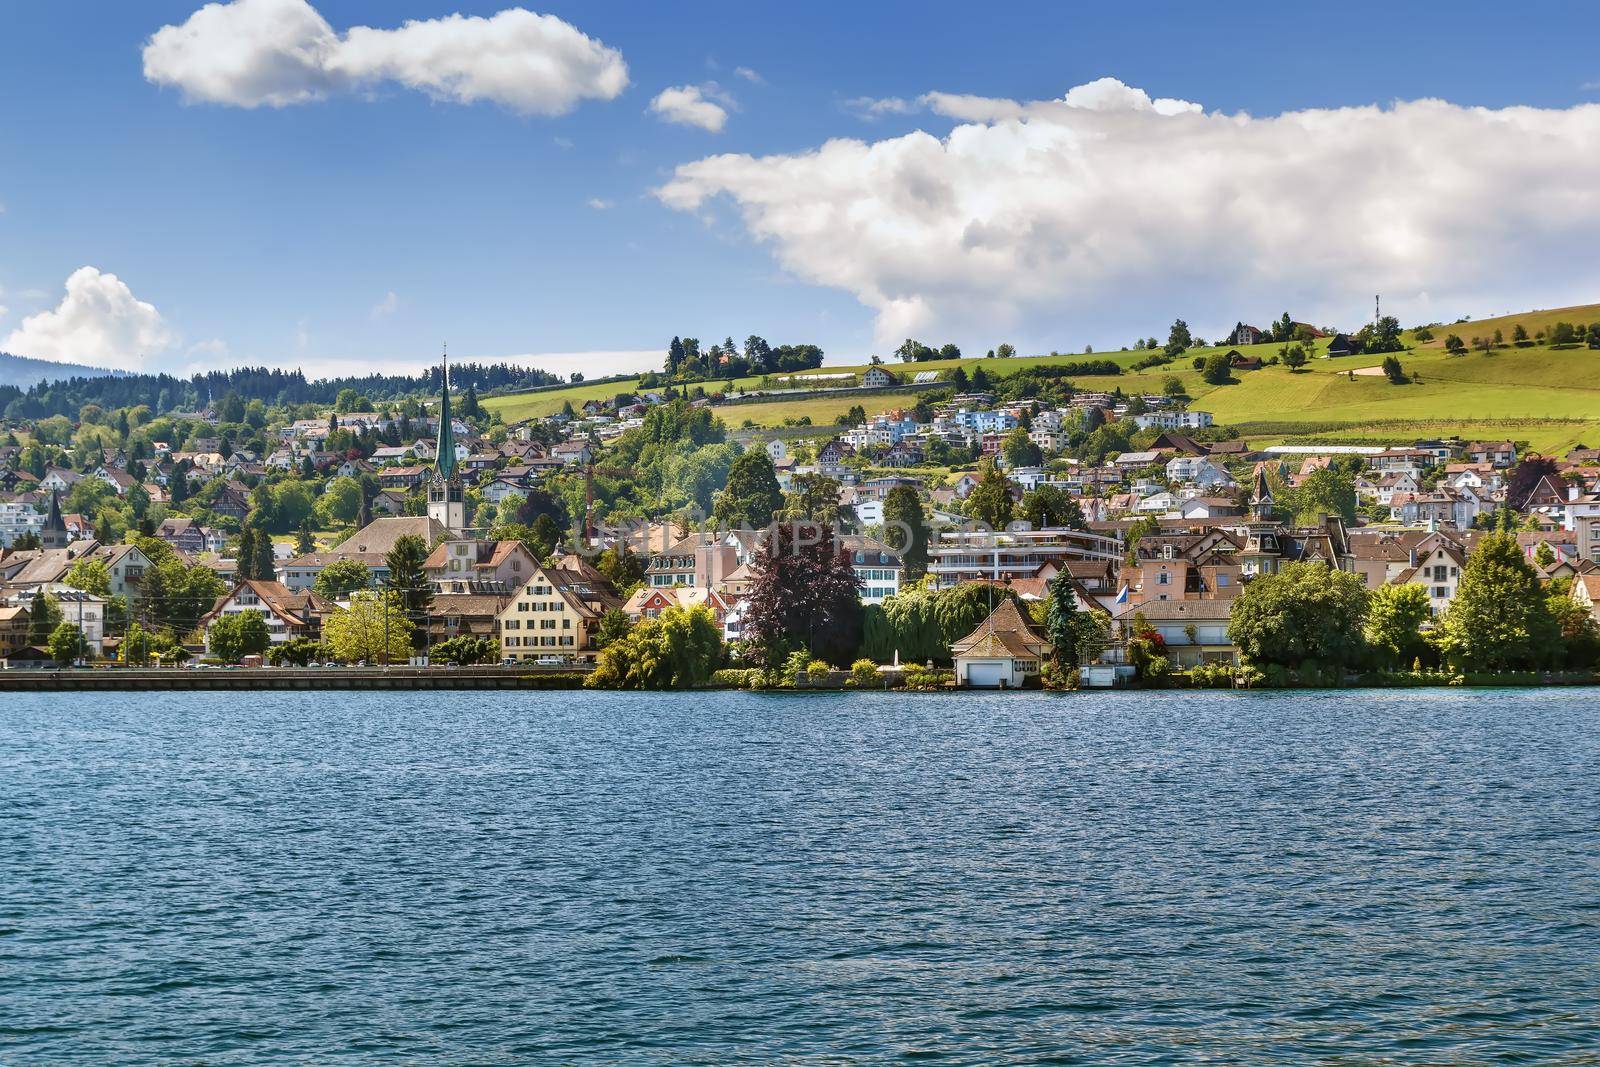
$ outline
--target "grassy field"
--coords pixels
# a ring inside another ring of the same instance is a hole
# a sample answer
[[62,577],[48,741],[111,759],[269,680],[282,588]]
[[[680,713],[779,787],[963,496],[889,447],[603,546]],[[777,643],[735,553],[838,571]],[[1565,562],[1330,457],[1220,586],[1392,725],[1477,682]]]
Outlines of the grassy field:
[[[1433,340],[1419,343],[1407,333],[1408,350],[1397,354],[1412,383],[1396,386],[1383,377],[1351,375],[1350,370],[1380,365],[1383,355],[1315,359],[1299,373],[1280,366],[1235,374],[1235,382],[1217,387],[1204,382],[1191,361],[1221,348],[1194,349],[1172,365],[1134,374],[1083,377],[1073,382],[1082,389],[1122,389],[1124,393],[1160,392],[1168,377],[1178,377],[1193,399],[1192,408],[1211,412],[1219,423],[1237,426],[1252,443],[1266,444],[1316,440],[1391,442],[1426,436],[1497,437],[1525,441],[1536,450],[1560,452],[1577,443],[1600,444],[1600,353],[1581,346],[1556,350],[1545,346],[1509,347],[1452,358],[1443,349],[1444,338],[1453,331],[1468,340],[1500,330],[1508,340],[1517,322],[1533,334],[1562,319],[1576,324],[1600,321],[1600,304],[1519,314],[1435,328]],[[777,427],[807,416],[814,425],[827,426],[857,403],[871,412],[914,403],[914,394],[889,390],[870,395],[777,400],[722,409],[730,428],[749,420],[759,427]],[[606,397],[626,388],[625,382],[485,399],[510,422],[558,411],[564,402]],[[1003,377],[1026,368],[1095,359],[1114,359],[1125,368],[1148,353],[1118,352],[1001,359],[967,359],[891,367],[896,373],[982,365],[990,376]],[[1271,359],[1279,345],[1241,346],[1242,353]],[[743,379],[735,385],[755,389],[757,379]],[[866,369],[826,366],[828,372]],[[1326,339],[1315,346],[1319,355],[1327,346]]]

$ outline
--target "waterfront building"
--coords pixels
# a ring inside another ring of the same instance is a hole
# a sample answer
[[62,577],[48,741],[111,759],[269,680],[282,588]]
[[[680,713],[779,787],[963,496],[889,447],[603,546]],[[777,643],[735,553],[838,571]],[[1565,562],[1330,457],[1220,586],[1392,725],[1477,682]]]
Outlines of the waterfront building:
[[528,662],[551,656],[572,662],[591,661],[595,658],[594,636],[606,611],[623,606],[613,587],[588,566],[578,571],[563,566],[539,566],[499,613],[498,620],[503,659],[510,662]]
[[1238,664],[1238,650],[1227,634],[1233,599],[1196,599],[1148,601],[1124,607],[1115,617],[1123,638],[1132,636],[1131,628],[1136,616],[1140,616],[1150,629],[1161,637],[1166,648],[1165,654],[1173,666],[1187,668],[1203,664]]
[[1035,630],[1023,615],[1014,598],[1005,595],[1000,603],[975,630],[951,646],[957,684],[964,687],[983,688],[1020,688],[1038,678],[1044,661],[1051,651],[1047,639]]
[[848,553],[855,573],[860,582],[860,599],[865,605],[878,604],[899,592],[904,565],[900,555],[887,544],[875,538],[862,535],[840,535],[838,539],[843,550]]

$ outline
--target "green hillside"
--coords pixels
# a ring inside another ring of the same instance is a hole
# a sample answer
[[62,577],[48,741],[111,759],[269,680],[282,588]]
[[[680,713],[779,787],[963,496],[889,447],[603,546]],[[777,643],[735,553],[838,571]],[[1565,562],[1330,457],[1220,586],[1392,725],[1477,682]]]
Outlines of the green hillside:
[[[1508,341],[1518,322],[1533,336],[1560,320],[1582,324],[1600,321],[1600,304],[1507,316],[1434,328],[1434,338],[1420,343],[1408,330],[1405,351],[1396,354],[1412,382],[1395,386],[1380,374],[1356,372],[1381,365],[1383,355],[1315,359],[1298,373],[1278,365],[1235,374],[1233,383],[1218,386],[1205,383],[1191,360],[1225,348],[1196,348],[1171,365],[1137,373],[1074,379],[1079,388],[1159,393],[1168,377],[1178,376],[1193,399],[1191,407],[1212,412],[1219,423],[1236,426],[1256,444],[1302,441],[1389,441],[1421,436],[1506,437],[1527,442],[1535,449],[1560,452],[1576,443],[1600,444],[1600,353],[1581,345],[1556,349],[1546,345],[1510,346],[1453,357],[1444,350],[1444,337],[1454,332],[1466,340],[1500,331]],[[868,396],[785,398],[722,409],[729,426],[775,427],[804,417],[825,426],[857,403],[872,411],[905,404],[913,393],[886,389]],[[627,390],[629,382],[487,398],[484,403],[511,421],[553,413],[567,400],[577,403]],[[1109,358],[1126,367],[1148,355],[1139,351],[1000,359],[967,359],[891,367],[895,372],[982,366],[989,375],[1001,378],[1025,368]],[[1279,345],[1240,346],[1241,353],[1271,359]],[[757,379],[742,379],[734,384],[741,389],[758,388]],[[829,367],[823,371],[862,371],[864,367]],[[1316,345],[1319,356],[1329,343],[1325,339]]]

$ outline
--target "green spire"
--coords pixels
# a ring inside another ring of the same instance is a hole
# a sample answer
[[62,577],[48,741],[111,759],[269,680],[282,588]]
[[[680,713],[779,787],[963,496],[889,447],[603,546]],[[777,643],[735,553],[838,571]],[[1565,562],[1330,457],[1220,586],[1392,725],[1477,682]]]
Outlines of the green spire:
[[453,435],[449,391],[448,356],[446,351],[443,360],[443,376],[437,440],[436,472],[441,479],[448,480],[455,476],[457,462]]

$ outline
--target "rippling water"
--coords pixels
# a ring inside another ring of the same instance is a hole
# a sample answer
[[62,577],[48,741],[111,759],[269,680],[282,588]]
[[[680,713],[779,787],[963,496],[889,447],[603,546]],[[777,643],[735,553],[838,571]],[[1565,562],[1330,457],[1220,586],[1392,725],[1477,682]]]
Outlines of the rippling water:
[[108,695],[0,698],[0,1062],[111,1064],[943,1059],[950,1062],[1586,1062],[1600,1044],[1600,713],[1592,690],[1285,694],[854,696],[504,694]]

